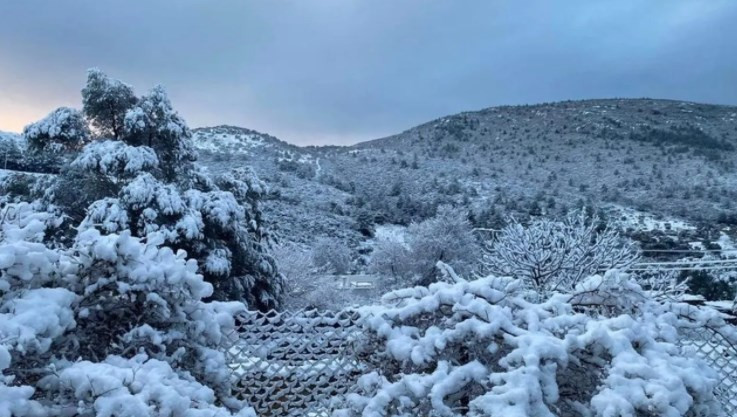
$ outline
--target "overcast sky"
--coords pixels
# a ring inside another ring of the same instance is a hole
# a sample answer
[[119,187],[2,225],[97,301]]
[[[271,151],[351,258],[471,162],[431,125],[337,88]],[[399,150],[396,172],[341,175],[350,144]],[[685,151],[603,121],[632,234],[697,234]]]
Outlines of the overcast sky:
[[0,130],[16,131],[61,105],[80,107],[80,94],[87,68],[95,66],[131,84],[141,93],[161,82],[168,90],[173,102],[192,127],[230,123],[262,131],[296,144],[348,144],[393,134],[439,116],[497,105],[533,103],[570,99],[620,97],[658,97],[737,105],[737,0],[567,0],[563,1],[337,0],[252,1],[240,0],[42,0],[0,0]]

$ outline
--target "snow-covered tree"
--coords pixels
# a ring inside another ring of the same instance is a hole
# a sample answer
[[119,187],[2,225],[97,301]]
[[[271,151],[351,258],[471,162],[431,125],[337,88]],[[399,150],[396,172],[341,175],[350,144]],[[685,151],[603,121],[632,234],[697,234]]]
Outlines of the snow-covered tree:
[[163,87],[159,85],[155,87],[146,95],[141,97],[133,107],[126,112],[124,122],[124,139],[127,143],[137,146],[144,145],[155,150],[158,156],[164,176],[168,181],[174,181],[179,173],[183,170],[182,166],[190,163],[196,158],[191,143],[191,132],[184,121],[173,108]]
[[[172,107],[162,87],[157,87],[139,100],[132,93],[132,88],[108,77],[98,70],[91,70],[88,75],[88,84],[83,91],[87,116],[101,130],[115,131],[115,139],[96,141],[87,145],[76,159],[67,166],[57,180],[45,193],[45,201],[61,208],[69,219],[68,225],[81,230],[95,229],[104,234],[129,232],[134,237],[147,239],[151,233],[158,233],[163,239],[162,244],[174,250],[184,250],[189,257],[198,260],[199,271],[214,287],[213,298],[220,300],[242,300],[257,309],[277,308],[280,302],[282,281],[272,258],[268,255],[265,244],[269,237],[264,228],[259,206],[265,187],[249,169],[241,168],[214,178],[195,163],[190,130]],[[68,228],[67,235],[76,234],[76,229]]]
[[707,327],[718,332],[731,341],[737,341],[737,332],[714,311],[681,304],[656,302],[627,275],[616,271],[586,278],[569,294],[555,294],[545,300],[532,302],[521,280],[491,276],[468,282],[450,271],[452,281],[395,291],[384,296],[382,305],[361,308],[368,339],[360,344],[379,370],[361,376],[357,393],[347,395],[344,408],[333,415],[370,417],[389,416],[504,416],[537,417],[568,416],[720,416],[720,405],[713,395],[719,381],[716,373],[697,357],[683,354],[677,344],[683,330]]
[[246,308],[239,302],[204,302],[214,290],[198,273],[196,261],[186,259],[186,253],[161,246],[163,239],[153,234],[144,239],[132,237],[129,232],[103,235],[96,230],[81,231],[70,249],[52,249],[43,243],[47,227],[57,221],[55,216],[26,203],[5,206],[0,220],[0,415],[37,416],[49,415],[158,416],[188,416],[198,412],[221,416],[232,415],[230,409],[241,410],[240,416],[253,415],[251,410],[229,396],[229,375],[219,346],[234,330],[234,314]]
[[215,288],[214,298],[224,300],[245,300],[252,308],[267,309],[278,307],[281,290],[281,281],[272,258],[267,255],[258,234],[249,229],[250,223],[243,206],[239,204],[232,193],[216,190],[205,192],[193,189],[181,191],[174,185],[161,182],[149,174],[142,174],[122,188],[117,198],[109,198],[98,201],[89,208],[87,218],[82,222],[81,229],[94,228],[113,233],[129,230],[133,235],[144,237],[156,232],[163,239],[163,243],[173,248],[186,250],[188,256],[200,260],[200,271]]
[[4,134],[0,131],[0,168],[5,169],[21,169],[25,166],[22,160],[23,156],[20,141],[18,136],[10,134]]
[[407,242],[410,248],[416,274],[420,283],[426,285],[436,280],[438,272],[436,268],[437,261],[447,263],[462,274],[470,273],[473,265],[477,262],[479,255],[479,249],[470,224],[465,213],[450,206],[439,206],[436,216],[419,223],[414,223],[409,226],[407,234]]
[[312,250],[312,256],[314,267],[340,275],[346,274],[350,271],[352,262],[350,249],[341,242],[331,238],[323,237],[316,241]]
[[135,105],[137,100],[132,87],[118,80],[111,79],[98,68],[88,70],[86,86],[82,89],[83,111],[85,115],[102,136],[107,136],[117,139],[122,139],[124,132],[124,122],[127,111]]
[[487,272],[499,276],[511,276],[521,279],[532,289],[542,294],[558,291],[570,290],[588,276],[611,269],[626,268],[635,262],[639,256],[637,248],[629,241],[620,237],[616,231],[606,228],[599,230],[599,223],[596,218],[588,219],[582,212],[573,212],[561,221],[546,219],[535,219],[527,227],[513,220],[498,234],[495,240],[487,245],[487,251],[483,258]]
[[411,281],[415,274],[414,262],[410,248],[403,238],[395,235],[390,235],[376,237],[368,267],[369,271],[384,278],[384,284],[391,287],[401,283],[405,284]]
[[70,226],[77,226],[87,215],[88,208],[92,203],[105,198],[116,196],[122,187],[141,173],[157,170],[159,165],[158,158],[153,150],[147,147],[140,147],[130,146],[120,141],[102,140],[89,143],[72,162],[66,166],[45,192],[44,196],[47,201],[61,208],[70,219]]
[[29,125],[24,128],[23,135],[27,141],[30,149],[35,150],[42,150],[54,145],[58,145],[63,149],[78,149],[89,137],[89,130],[86,122],[81,112],[75,109],[66,107],[62,107],[53,111],[43,119]]
[[333,310],[338,310],[354,304],[358,301],[352,291],[341,288],[334,275],[331,274],[331,266],[327,265],[321,268],[314,265],[313,258],[313,253],[310,248],[293,243],[279,243],[274,246],[271,252],[284,279],[284,309],[294,311],[302,309]]
[[89,131],[85,119],[79,111],[66,107],[62,107],[53,111],[43,119],[24,127],[23,138],[25,139],[23,157],[19,168],[45,173],[57,173],[89,139]]

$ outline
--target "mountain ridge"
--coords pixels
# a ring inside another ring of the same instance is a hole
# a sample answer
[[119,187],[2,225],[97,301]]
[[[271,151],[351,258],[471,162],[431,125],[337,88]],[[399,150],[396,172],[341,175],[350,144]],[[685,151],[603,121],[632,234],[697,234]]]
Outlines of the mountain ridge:
[[[242,154],[211,146],[202,152],[202,161],[216,171],[243,165],[251,166],[271,187],[275,196],[268,203],[282,208],[269,207],[282,221],[289,217],[286,240],[309,242],[308,236],[338,234],[356,245],[365,238],[366,224],[406,224],[432,216],[438,205],[453,205],[470,213],[479,224],[510,215],[520,216],[555,215],[582,205],[606,207],[615,218],[631,218],[633,212],[673,220],[673,224],[727,221],[734,217],[733,202],[737,201],[737,106],[642,98],[638,99],[591,99],[517,106],[498,106],[436,118],[393,135],[348,146],[299,146],[278,140],[273,147],[251,146]],[[250,128],[238,131],[230,129],[195,129],[195,142],[216,143],[218,137],[231,141],[231,134],[249,136]],[[341,223],[340,233],[332,231]]]
[[304,149],[343,148],[361,147],[376,142],[388,140],[407,132],[442,120],[451,117],[476,114],[498,110],[523,109],[561,105],[583,105],[596,103],[600,105],[614,102],[637,103],[647,104],[660,103],[661,105],[672,104],[732,109],[737,113],[737,104],[719,104],[696,101],[662,98],[638,97],[640,98],[597,98],[566,100],[528,104],[504,105],[490,106],[475,110],[468,110],[434,118],[428,121],[412,126],[398,133],[367,140],[363,140],[349,145],[337,144],[311,145],[301,145],[281,139],[267,133],[245,127],[228,124],[196,127],[193,131],[223,128],[230,128],[241,129],[262,135],[271,137],[285,144]]

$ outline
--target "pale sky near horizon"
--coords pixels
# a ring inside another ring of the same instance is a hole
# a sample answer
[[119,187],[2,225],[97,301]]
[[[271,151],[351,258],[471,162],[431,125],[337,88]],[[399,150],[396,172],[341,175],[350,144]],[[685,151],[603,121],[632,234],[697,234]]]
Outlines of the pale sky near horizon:
[[0,0],[0,130],[16,131],[59,106],[81,107],[80,93],[87,67],[99,67],[112,76],[132,84],[140,94],[159,82],[167,88],[175,106],[192,127],[228,124],[259,130],[296,144],[346,144],[386,136],[440,116],[497,105],[526,104],[571,99],[622,97],[653,97],[737,105],[737,0],[570,0],[559,2],[544,0],[471,0],[460,2],[444,0],[291,0],[260,2],[241,0],[145,0],[23,0]]

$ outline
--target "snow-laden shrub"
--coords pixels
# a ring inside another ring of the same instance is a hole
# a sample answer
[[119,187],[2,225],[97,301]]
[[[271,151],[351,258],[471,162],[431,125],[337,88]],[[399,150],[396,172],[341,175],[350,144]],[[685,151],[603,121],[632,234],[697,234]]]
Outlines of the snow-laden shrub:
[[54,224],[51,213],[37,212],[29,203],[7,206],[0,225],[0,415],[40,415],[42,411],[50,415],[148,415],[152,416],[227,415],[227,410],[213,406],[219,402],[239,411],[245,405],[229,398],[229,375],[220,345],[234,330],[234,315],[246,308],[241,302],[206,302],[214,288],[198,274],[196,261],[187,258],[185,253],[162,246],[164,239],[155,232],[144,239],[132,237],[128,231],[105,235],[94,229],[80,231],[70,248],[52,248],[43,243],[47,224]]
[[151,148],[143,146],[131,146],[119,141],[104,140],[93,143],[86,146],[83,151],[71,164],[71,168],[91,172],[96,174],[108,176],[114,180],[120,177],[130,177],[142,172],[153,170],[158,167],[159,161],[155,152]]
[[544,296],[556,291],[570,291],[586,277],[611,269],[622,269],[634,263],[639,257],[638,250],[631,241],[621,238],[616,231],[608,228],[599,231],[599,222],[597,218],[587,219],[584,212],[571,212],[564,220],[538,219],[525,226],[515,221],[506,226],[487,247],[487,253],[483,256],[485,272],[498,276],[512,276],[522,279],[525,285]]
[[233,314],[246,309],[243,304],[236,302],[219,302],[205,303],[201,301],[212,295],[213,289],[197,272],[197,263],[193,260],[187,260],[184,252],[158,246],[164,241],[153,234],[144,242],[128,233],[102,235],[94,228],[79,234],[70,252],[72,258],[63,265],[62,273],[67,286],[81,296],[77,305],[76,330],[65,342],[73,345],[82,357],[99,359],[111,354],[124,354],[134,352],[145,352],[151,357],[165,360],[215,382],[222,382],[225,376],[221,368],[208,369],[208,362],[223,363],[222,354],[216,348],[224,337],[223,331],[233,330]]
[[188,256],[200,260],[199,271],[215,288],[214,298],[222,300],[245,300],[254,308],[267,309],[277,307],[279,302],[275,297],[281,293],[281,281],[275,278],[276,268],[272,258],[266,254],[260,244],[258,226],[231,192],[217,190],[205,192],[193,189],[182,192],[176,185],[161,182],[149,174],[141,174],[120,190],[118,197],[100,200],[91,205],[80,229],[98,229],[110,234],[128,231],[135,236],[148,236],[153,233],[162,239],[161,243],[174,248],[185,250]]
[[440,206],[435,216],[420,223],[414,223],[409,226],[407,233],[407,243],[411,252],[412,268],[419,284],[426,285],[436,280],[439,272],[436,267],[437,262],[443,262],[449,264],[461,274],[470,274],[479,257],[479,249],[466,213],[450,206]]
[[334,274],[343,275],[348,273],[352,268],[351,250],[346,245],[334,239],[327,237],[323,237],[316,241],[312,250],[312,258],[314,267],[327,271]]
[[394,291],[383,297],[383,305],[362,308],[371,343],[365,344],[380,370],[361,376],[359,392],[347,396],[344,410],[337,411],[336,416],[496,416],[515,417],[590,416],[719,416],[719,406],[712,393],[718,381],[715,372],[698,359],[682,353],[676,343],[681,329],[707,326],[718,329],[737,342],[737,336],[715,312],[697,310],[693,306],[655,303],[628,275],[613,271],[603,276],[592,276],[580,283],[572,294],[555,294],[543,302],[530,302],[522,281],[509,278],[486,277],[472,281],[462,280],[449,270],[448,278],[457,281]]
[[24,128],[23,135],[27,141],[28,145],[31,149],[40,150],[54,144],[60,145],[64,148],[76,148],[86,140],[89,136],[89,130],[85,121],[84,117],[80,111],[66,107],[62,107],[53,111],[43,119],[29,125]]
[[24,359],[46,356],[54,339],[75,326],[71,306],[76,298],[75,293],[59,288],[43,288],[53,280],[59,255],[45,246],[42,242],[46,223],[50,220],[46,214],[35,212],[31,205],[25,204],[5,205],[0,212],[0,416],[33,416],[42,414],[42,406],[31,399],[34,393],[34,387],[24,384],[18,371],[26,372],[32,368],[36,361]]
[[169,363],[149,358],[145,355],[138,355],[128,359],[113,355],[100,362],[81,361],[71,364],[56,375],[47,377],[38,384],[47,392],[55,393],[55,405],[49,408],[52,414],[57,415],[95,416],[100,417],[159,417],[190,416],[227,417],[233,416],[244,417],[256,417],[251,407],[244,407],[234,414],[227,408],[215,405],[217,398],[213,390],[186,374],[172,369]]

